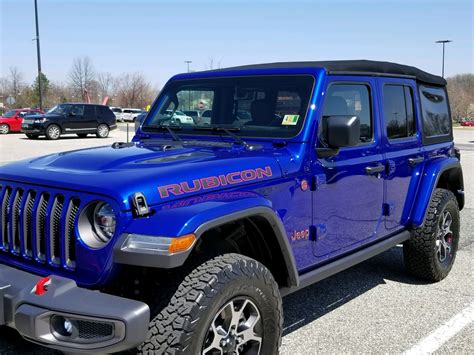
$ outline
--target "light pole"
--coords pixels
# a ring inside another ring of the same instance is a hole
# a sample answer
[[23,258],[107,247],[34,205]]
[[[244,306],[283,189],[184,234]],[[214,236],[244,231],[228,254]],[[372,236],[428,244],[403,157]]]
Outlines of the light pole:
[[187,64],[187,71],[189,74],[190,70],[190,63],[192,63],[192,61],[188,60],[187,60],[183,62]]
[[36,39],[35,37],[37,48],[37,52],[38,74],[38,79],[39,101],[39,107],[41,111],[43,107],[42,88],[42,81],[41,64],[40,45],[39,30],[38,15],[37,4],[37,0],[34,0],[35,11],[36,31]]
[[[191,91],[188,91],[188,109],[191,110]],[[186,60],[183,62],[187,64],[187,71],[189,74],[190,70],[190,63],[192,63],[192,61],[188,60]]]
[[442,76],[444,79],[444,72],[445,54],[445,44],[448,43],[452,42],[452,40],[439,40],[434,43],[441,43],[442,45]]

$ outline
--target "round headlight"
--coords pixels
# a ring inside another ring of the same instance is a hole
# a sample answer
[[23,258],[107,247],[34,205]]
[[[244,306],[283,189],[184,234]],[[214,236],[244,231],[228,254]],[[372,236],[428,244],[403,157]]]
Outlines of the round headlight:
[[115,232],[116,222],[116,218],[113,209],[111,205],[106,203],[100,203],[95,207],[94,216],[94,230],[99,238],[102,242],[107,243],[113,236]]
[[98,249],[104,247],[111,239],[114,236],[116,228],[116,216],[112,206],[106,202],[96,201],[86,206],[82,211],[79,218],[78,228],[81,240],[89,247]]

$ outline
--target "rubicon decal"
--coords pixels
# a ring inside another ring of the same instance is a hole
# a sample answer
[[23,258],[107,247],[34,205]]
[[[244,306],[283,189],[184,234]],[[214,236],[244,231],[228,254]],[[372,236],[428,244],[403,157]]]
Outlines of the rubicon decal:
[[263,168],[249,169],[228,173],[224,175],[212,176],[191,180],[192,182],[185,181],[175,184],[171,184],[157,187],[161,198],[167,198],[171,195],[177,196],[202,190],[211,189],[224,186],[237,184],[272,177],[273,174],[270,165]]

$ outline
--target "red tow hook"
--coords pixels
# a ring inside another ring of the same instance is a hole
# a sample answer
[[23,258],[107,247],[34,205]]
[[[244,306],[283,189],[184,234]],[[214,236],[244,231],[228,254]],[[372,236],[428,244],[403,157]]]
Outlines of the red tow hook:
[[43,277],[45,278],[40,279],[37,283],[33,290],[33,291],[36,295],[40,296],[44,295],[47,291],[47,287],[51,282],[51,278],[49,277]]

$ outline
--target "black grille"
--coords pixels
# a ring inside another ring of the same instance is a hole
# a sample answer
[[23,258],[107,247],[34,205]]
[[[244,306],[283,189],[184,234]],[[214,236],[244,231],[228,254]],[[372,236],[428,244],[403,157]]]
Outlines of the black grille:
[[79,199],[61,194],[52,194],[48,192],[10,186],[0,185],[0,252],[13,254],[28,259],[32,259],[38,262],[47,262],[52,265],[59,266],[63,265],[71,269],[75,269],[75,245],[76,241],[75,230],[75,221],[78,214],[80,203]]
[[78,338],[85,340],[106,340],[112,337],[114,332],[114,328],[112,324],[81,320],[77,320],[78,330]]

